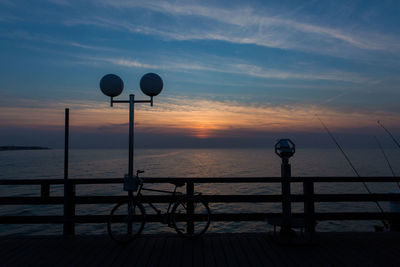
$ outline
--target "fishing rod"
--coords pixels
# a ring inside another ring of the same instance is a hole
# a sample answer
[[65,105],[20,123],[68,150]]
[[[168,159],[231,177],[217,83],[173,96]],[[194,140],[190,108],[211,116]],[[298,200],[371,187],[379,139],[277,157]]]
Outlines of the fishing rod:
[[[393,177],[397,177],[396,176],[392,167],[384,150],[381,144],[376,136],[374,136],[375,139],[384,157],[393,176]],[[398,183],[399,187],[400,189],[400,186]]]
[[[342,153],[345,158],[359,179],[361,177],[349,158],[342,148],[333,135],[329,130],[327,127],[319,117],[317,114],[316,116],[321,123],[324,128],[327,132],[328,134],[337,146]],[[378,201],[375,200],[374,202],[382,214],[383,215],[385,215],[383,208],[381,206]],[[372,194],[372,192],[364,181],[361,181],[365,188],[369,194]],[[388,229],[388,224],[382,219],[381,221],[386,229]]]
[[[374,136],[377,143],[386,161],[391,172],[394,178],[395,176],[396,178],[396,175],[394,171],[386,154],[381,144],[376,136]],[[396,183],[400,190],[400,186],[399,182],[396,182]]]
[[380,121],[379,119],[377,122],[388,134],[396,145],[400,148],[400,144],[390,132],[387,128],[383,126],[383,125]]
[[[337,146],[349,164],[358,177],[360,177],[359,173],[358,172],[347,155],[342,148],[335,138],[332,134],[327,127],[319,117],[317,114],[316,116],[324,128],[327,132],[328,134]],[[368,187],[367,186],[367,191],[369,191]]]
[[[386,161],[391,172],[394,178],[395,176],[396,178],[396,175],[394,171],[386,154],[380,142],[379,143],[379,139],[375,136],[374,136],[377,143]],[[399,182],[396,182],[396,183],[400,190],[400,186]]]

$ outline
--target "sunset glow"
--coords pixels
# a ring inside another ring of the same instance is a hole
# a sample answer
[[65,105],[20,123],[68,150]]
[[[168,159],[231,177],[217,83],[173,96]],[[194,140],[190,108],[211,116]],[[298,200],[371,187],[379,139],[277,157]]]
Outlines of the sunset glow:
[[400,133],[400,80],[399,75],[400,59],[399,4],[395,1],[372,2],[348,1],[286,1],[282,2],[246,1],[141,1],[107,0],[96,1],[42,0],[35,4],[26,0],[0,1],[1,74],[0,121],[0,139],[5,145],[23,143],[62,146],[61,134],[64,120],[64,108],[70,108],[72,131],[82,148],[90,141],[92,147],[101,147],[105,140],[125,140],[122,136],[127,133],[128,107],[125,103],[109,107],[109,99],[99,91],[99,81],[105,74],[117,74],[124,81],[125,89],[117,99],[128,99],[129,94],[135,94],[138,99],[148,99],[139,91],[139,80],[145,74],[151,72],[159,74],[164,82],[164,90],[155,98],[154,107],[140,104],[135,107],[135,131],[139,138],[160,139],[164,143],[170,140],[187,139],[187,146],[200,144],[206,139],[236,139],[229,144],[240,144],[255,138],[301,135],[311,143],[315,142],[312,134],[326,135],[316,115],[320,117],[333,132],[352,135],[382,134],[375,121],[381,120],[396,134]]
[[[383,114],[379,112],[367,114],[356,111],[341,111],[310,105],[286,106],[262,105],[244,105],[238,102],[227,102],[203,100],[191,100],[185,99],[167,99],[162,103],[156,103],[153,108],[144,105],[138,107],[135,113],[136,131],[163,134],[181,135],[199,138],[220,137],[245,137],[248,132],[322,132],[321,124],[315,115],[317,115],[331,127],[335,130],[348,130],[372,127]],[[70,106],[71,125],[80,131],[87,131],[126,132],[128,119],[127,107],[123,105],[119,106],[109,107],[107,101],[103,103],[57,103],[50,107],[30,108],[0,108],[3,118],[3,124],[11,126],[22,125],[26,127],[63,127],[63,109],[56,108],[60,106]],[[386,120],[391,126],[396,120],[396,115],[384,114]]]

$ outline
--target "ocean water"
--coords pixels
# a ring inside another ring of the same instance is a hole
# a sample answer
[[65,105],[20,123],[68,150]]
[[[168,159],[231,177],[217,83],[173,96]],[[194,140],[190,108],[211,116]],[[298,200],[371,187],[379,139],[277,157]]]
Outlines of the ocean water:
[[[280,176],[280,160],[271,149],[136,149],[135,154],[135,169],[145,170],[143,177],[240,177]],[[0,179],[8,179],[63,178],[63,150],[34,150],[30,151],[0,151]],[[70,178],[107,178],[122,177],[127,171],[127,150],[70,150]],[[292,176],[356,176],[338,149],[299,149],[291,160]],[[350,149],[346,151],[361,176],[388,176],[392,175],[381,151],[372,149]],[[196,185],[195,190],[207,194],[275,194],[280,192],[280,184],[258,184],[240,183],[238,184],[208,184]],[[255,203],[210,203],[211,212],[277,212],[281,210],[281,204]],[[62,215],[63,207],[58,205],[48,206],[2,205],[0,209],[0,215]],[[271,226],[264,222],[212,222],[208,232],[251,232],[272,231]],[[0,225],[0,235],[19,234],[23,235],[30,234],[62,234],[62,225]],[[373,231],[373,226],[382,224],[375,221],[368,222],[348,221],[318,222],[317,231]],[[316,212],[353,211],[378,211],[375,203],[316,203]],[[334,184],[316,184],[316,193],[366,193],[365,189],[361,183],[338,183]],[[122,185],[82,185],[76,187],[77,195],[123,195]],[[0,186],[0,196],[38,196],[41,192],[39,186]],[[76,215],[91,214],[109,214],[113,205],[78,205]],[[106,224],[83,224],[76,227],[77,234],[106,234]],[[372,192],[400,192],[396,183],[367,183]],[[396,174],[400,174],[400,149],[387,149],[385,151]],[[159,223],[146,224],[145,233],[173,232],[173,230]],[[54,196],[63,196],[63,186],[52,186],[50,194]],[[293,193],[302,192],[302,185],[294,183],[291,188]],[[147,185],[152,188],[172,189],[173,185]],[[302,212],[303,208],[300,203],[292,206],[293,211]],[[384,209],[389,210],[389,203],[381,203]],[[146,207],[146,211],[152,211]]]

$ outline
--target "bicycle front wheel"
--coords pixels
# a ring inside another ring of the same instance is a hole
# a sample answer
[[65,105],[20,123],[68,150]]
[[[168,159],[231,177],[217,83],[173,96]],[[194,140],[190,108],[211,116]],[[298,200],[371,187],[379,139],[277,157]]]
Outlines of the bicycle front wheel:
[[145,210],[142,204],[136,201],[130,201],[127,203],[125,202],[117,204],[111,211],[107,227],[108,229],[108,233],[112,239],[120,243],[127,243],[139,236],[142,231],[144,227],[145,221]]
[[206,232],[209,226],[210,222],[210,211],[208,206],[206,202],[201,198],[197,196],[187,196],[178,200],[173,207],[172,212],[172,220],[173,226],[178,234],[188,238],[195,238],[199,237]]

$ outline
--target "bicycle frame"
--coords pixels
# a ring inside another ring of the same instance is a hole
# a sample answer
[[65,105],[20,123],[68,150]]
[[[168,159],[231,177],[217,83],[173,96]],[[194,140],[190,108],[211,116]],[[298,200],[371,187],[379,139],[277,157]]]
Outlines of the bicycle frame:
[[[140,202],[140,197],[142,196],[141,192],[142,190],[147,191],[155,192],[166,193],[171,195],[175,198],[177,195],[177,190],[178,186],[175,185],[175,187],[173,191],[162,190],[158,189],[146,188],[143,187],[143,183],[144,182],[140,181],[138,189],[136,195],[136,200],[137,198]],[[165,213],[162,213],[162,211],[156,207],[153,203],[149,202],[147,203],[159,216],[168,215],[170,214],[170,211],[173,203],[176,201],[172,200],[168,203],[168,207]],[[164,222],[169,224],[169,220],[166,222]],[[162,219],[161,222],[163,222]],[[133,198],[133,193],[132,196]]]
[[[156,216],[160,217],[160,222],[168,225],[168,227],[174,228],[177,233],[184,237],[191,238],[196,238],[202,235],[207,229],[210,223],[210,211],[207,203],[200,197],[202,193],[188,196],[182,192],[177,192],[177,188],[183,186],[185,183],[170,183],[176,186],[173,191],[164,190],[149,188],[144,188],[144,180],[139,178],[137,174],[134,181],[129,175],[124,182],[124,190],[128,192],[128,203],[124,202],[117,203],[111,211],[107,226],[108,234],[116,241],[122,243],[126,243],[136,238],[142,231],[146,222],[145,218],[146,214],[145,208],[141,202],[142,190],[169,194],[171,198],[165,213],[163,213],[151,202],[146,203],[156,212]],[[193,216],[195,207],[198,203],[200,206],[203,223],[198,225],[195,232]],[[188,217],[182,221],[182,215]]]

